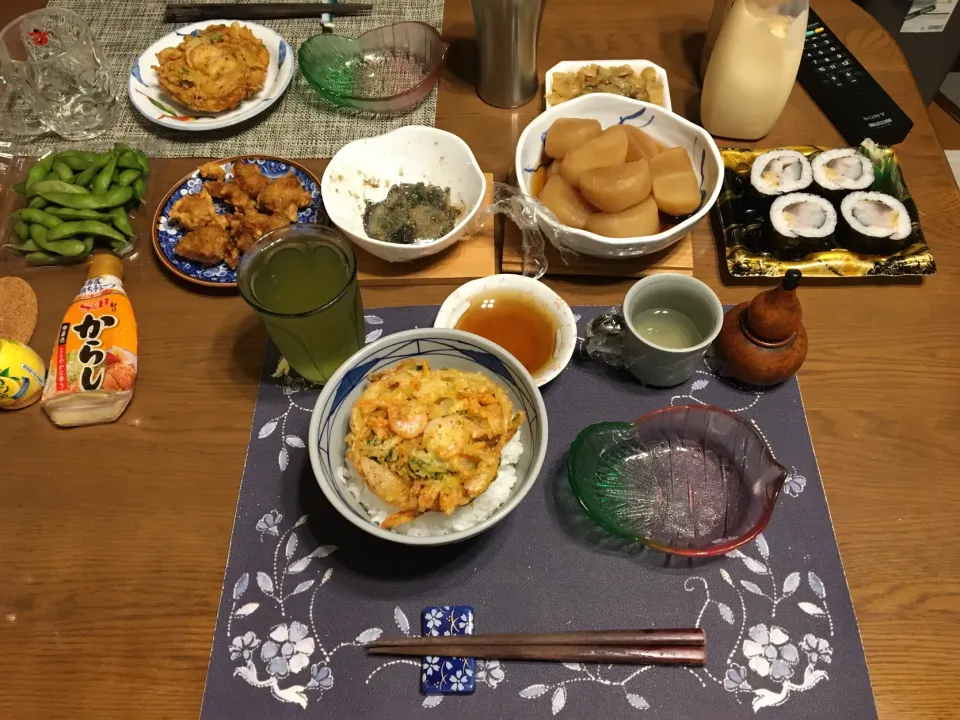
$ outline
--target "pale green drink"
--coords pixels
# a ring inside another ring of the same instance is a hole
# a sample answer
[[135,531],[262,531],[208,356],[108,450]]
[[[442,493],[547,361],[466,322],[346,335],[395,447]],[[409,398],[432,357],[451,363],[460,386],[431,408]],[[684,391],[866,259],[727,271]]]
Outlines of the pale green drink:
[[291,225],[264,235],[243,257],[238,272],[238,286],[243,297],[262,319],[271,338],[293,369],[308,380],[325,384],[343,363],[363,345],[364,318],[356,274],[356,256],[348,240],[335,229],[318,225]]

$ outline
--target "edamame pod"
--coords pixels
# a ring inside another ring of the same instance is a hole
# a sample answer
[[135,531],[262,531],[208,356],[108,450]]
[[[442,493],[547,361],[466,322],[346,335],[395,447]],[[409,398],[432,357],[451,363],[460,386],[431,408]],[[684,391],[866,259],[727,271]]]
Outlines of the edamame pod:
[[109,161],[114,154],[110,152],[100,154],[93,162],[90,167],[77,176],[75,184],[79,186],[85,187],[89,186],[92,181],[97,174]]
[[116,154],[112,154],[110,159],[107,163],[97,174],[90,186],[91,193],[100,194],[107,192],[111,183],[112,179],[117,163],[117,158]]
[[107,213],[94,210],[88,210],[76,209],[52,206],[48,206],[44,211],[64,220],[111,220],[111,215]]
[[27,185],[26,181],[22,181],[12,186],[12,189],[19,194],[25,194]]
[[23,253],[34,252],[41,250],[32,239],[28,238],[19,244],[13,244],[14,248]]
[[47,231],[46,237],[47,241],[52,242],[63,240],[79,235],[90,235],[125,242],[123,235],[112,227],[102,222],[94,220],[82,220],[65,222]]
[[133,151],[126,151],[121,154],[117,162],[117,166],[126,169],[135,169],[142,170],[142,167],[136,155]]
[[139,202],[143,200],[145,193],[145,185],[143,177],[138,177],[134,182],[132,186],[133,192],[133,196]]
[[56,159],[62,160],[66,160],[66,158],[73,157],[79,158],[89,163],[95,162],[101,155],[101,153],[90,151],[75,149],[70,149],[56,153]]
[[40,196],[36,196],[31,198],[27,206],[29,208],[39,209],[43,209],[47,207],[48,203],[45,199]]
[[33,183],[43,180],[51,170],[54,159],[54,153],[51,152],[39,159],[29,170],[26,182],[27,186]]
[[63,220],[38,209],[30,208],[22,208],[11,214],[11,217],[45,228],[52,228],[63,223]]
[[109,214],[115,228],[128,237],[133,237],[134,233],[127,214],[125,208],[121,207],[118,207],[111,210]]
[[58,156],[57,162],[59,162],[65,165],[73,171],[80,172],[87,169],[91,166],[91,162],[81,157],[73,155],[69,155],[65,156]]
[[75,176],[72,170],[63,161],[55,160],[52,165],[52,170],[60,180],[71,185],[75,180]]
[[126,169],[121,171],[114,181],[121,186],[129,186],[141,176],[141,171],[137,169]]
[[55,242],[48,239],[48,235],[49,231],[41,225],[34,224],[30,226],[31,238],[41,250],[59,255],[74,256],[81,254],[83,251],[83,242],[70,239]]
[[57,256],[51,253],[40,251],[34,251],[28,253],[25,257],[29,264],[34,265],[41,265],[48,264],[56,259]]
[[129,187],[118,187],[101,194],[87,194],[81,195],[56,192],[48,192],[42,193],[43,197],[49,201],[63,207],[75,209],[88,209],[92,210],[107,209],[122,205],[127,202],[133,197],[134,191]]
[[20,221],[14,225],[14,232],[18,238],[19,238],[23,241],[28,241],[30,237],[29,228],[28,224],[24,222]]
[[44,180],[33,183],[27,186],[27,196],[30,197],[47,192],[75,194],[81,195],[91,193],[88,189],[75,184],[66,183],[58,179],[56,180]]

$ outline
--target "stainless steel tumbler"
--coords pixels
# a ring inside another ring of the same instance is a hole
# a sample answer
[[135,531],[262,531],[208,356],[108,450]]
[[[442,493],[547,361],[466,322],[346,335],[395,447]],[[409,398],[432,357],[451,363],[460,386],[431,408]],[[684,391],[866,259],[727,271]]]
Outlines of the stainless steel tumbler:
[[538,89],[537,52],[541,19],[545,0],[471,0],[471,7],[474,15],[479,53],[479,78],[476,91],[484,102],[497,107],[510,108],[522,105],[534,98]]

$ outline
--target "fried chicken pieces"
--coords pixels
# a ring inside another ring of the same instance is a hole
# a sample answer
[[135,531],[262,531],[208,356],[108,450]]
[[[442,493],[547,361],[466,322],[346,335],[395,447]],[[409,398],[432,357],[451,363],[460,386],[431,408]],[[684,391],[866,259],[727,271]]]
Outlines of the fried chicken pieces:
[[299,208],[308,205],[311,199],[310,194],[304,190],[297,178],[292,173],[281,177],[263,189],[258,196],[258,203],[264,208],[272,213],[286,216],[292,222],[296,220]]
[[169,213],[169,218],[178,222],[185,228],[189,230],[196,230],[202,227],[210,226],[219,227],[225,229],[227,225],[226,218],[218,214],[215,207],[211,195],[204,187],[199,193],[185,195],[175,202]]
[[226,260],[229,267],[234,268],[238,265],[239,254],[237,246],[232,243],[231,237],[225,229],[217,226],[209,225],[188,232],[178,241],[175,251],[178,255],[205,265],[215,265]]
[[[265,176],[257,164],[238,161],[231,167],[233,178],[229,180],[223,166],[215,162],[206,163],[199,168],[200,177],[212,180],[203,184],[199,192],[182,196],[174,204],[169,213],[169,219],[177,222],[189,231],[178,242],[174,249],[175,254],[208,266],[225,262],[232,270],[237,267],[240,255],[248,251],[256,241],[266,233],[296,221],[299,209],[308,206],[313,199],[291,172],[273,181]],[[233,213],[226,216],[218,213],[214,198],[221,200],[232,207]]]
[[158,65],[154,65],[161,87],[178,102],[195,111],[214,113],[232,109],[263,88],[271,55],[265,46],[247,27],[234,23],[229,25],[212,25],[200,30],[196,36],[187,35],[177,47],[164,49],[157,54]]

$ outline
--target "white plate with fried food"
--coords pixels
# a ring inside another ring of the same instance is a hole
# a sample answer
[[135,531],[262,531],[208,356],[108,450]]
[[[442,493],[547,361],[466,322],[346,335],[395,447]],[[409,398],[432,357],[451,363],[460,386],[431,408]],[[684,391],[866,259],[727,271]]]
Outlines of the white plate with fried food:
[[532,377],[511,354],[486,339],[454,329],[420,328],[389,335],[363,348],[344,363],[322,390],[312,415],[308,445],[312,468],[324,495],[347,520],[372,535],[393,542],[418,546],[455,543],[489,529],[512,512],[534,485],[542,466],[548,441],[547,410]]
[[158,40],[133,62],[128,80],[128,94],[133,107],[149,120],[165,127],[189,131],[213,130],[237,124],[261,113],[276,102],[289,85],[293,76],[293,59],[288,42],[269,28],[254,23],[213,20],[188,25]]
[[153,245],[159,259],[171,272],[188,281],[210,287],[236,287],[236,269],[240,256],[265,233],[292,223],[315,223],[323,219],[320,181],[305,168],[289,160],[267,156],[239,156],[205,163],[174,186],[159,205],[153,223]]
[[659,105],[668,110],[672,110],[667,74],[663,68],[647,60],[636,59],[630,60],[563,61],[546,71],[544,96],[546,109],[583,95],[601,92],[606,92]]

